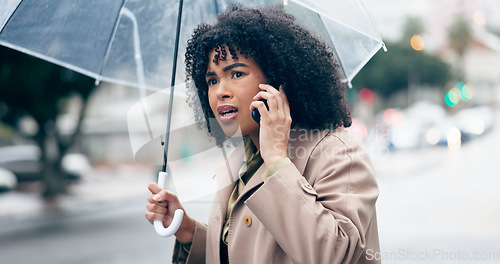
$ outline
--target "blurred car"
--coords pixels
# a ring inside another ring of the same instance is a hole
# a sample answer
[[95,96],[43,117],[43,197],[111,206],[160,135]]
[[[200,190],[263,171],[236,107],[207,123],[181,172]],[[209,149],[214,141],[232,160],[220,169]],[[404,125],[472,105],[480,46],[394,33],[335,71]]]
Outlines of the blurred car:
[[15,174],[10,171],[6,169],[2,168],[0,168],[0,193],[3,192],[14,190],[17,186],[17,180]]
[[384,125],[387,129],[387,145],[390,150],[408,150],[417,149],[426,145],[426,133],[430,126],[434,123],[440,122],[446,116],[446,112],[441,106],[424,101],[419,101],[405,109],[389,108],[378,114],[378,118]]
[[487,132],[493,127],[494,121],[494,116],[493,112],[491,108],[486,106],[480,106],[482,107],[477,107],[460,110],[455,116],[457,126],[467,137],[471,138],[482,135]]
[[436,145],[447,146],[451,149],[455,149],[460,147],[462,143],[467,141],[470,138],[460,130],[457,125],[456,119],[448,116],[431,126],[427,131],[425,135],[426,141],[431,145]]
[[413,149],[417,149],[423,145],[423,136],[425,132],[424,130],[425,126],[419,120],[415,120],[407,119],[389,128],[389,135],[388,139],[389,143],[389,149],[394,150]]
[[443,145],[453,149],[460,147],[462,143],[466,143],[474,138],[482,135],[493,128],[494,120],[493,111],[488,107],[476,107],[460,110],[455,116],[449,116],[431,126],[426,133],[426,140],[431,145]]
[[[39,147],[35,145],[16,145],[12,146],[0,147],[0,167],[13,173],[15,176],[18,182],[37,181],[42,179],[43,163],[41,159],[42,157],[42,153]],[[64,156],[61,164],[65,179],[72,180],[77,180],[82,178],[86,170],[90,167],[88,159],[84,156],[80,154],[69,154]]]

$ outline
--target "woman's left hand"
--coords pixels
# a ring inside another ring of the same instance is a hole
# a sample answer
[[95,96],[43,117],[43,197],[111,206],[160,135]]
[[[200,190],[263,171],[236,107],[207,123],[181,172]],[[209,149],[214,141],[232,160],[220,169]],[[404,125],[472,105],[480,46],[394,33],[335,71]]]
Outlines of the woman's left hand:
[[[282,88],[279,90],[270,85],[264,84],[260,84],[259,87],[262,90],[252,99],[256,100],[250,105],[250,110],[257,108],[261,114],[259,141],[260,153],[267,168],[275,162],[283,158],[288,157],[287,148],[292,120],[291,117],[289,104],[286,96]],[[269,107],[269,111],[266,107],[264,103],[259,99],[266,99]]]

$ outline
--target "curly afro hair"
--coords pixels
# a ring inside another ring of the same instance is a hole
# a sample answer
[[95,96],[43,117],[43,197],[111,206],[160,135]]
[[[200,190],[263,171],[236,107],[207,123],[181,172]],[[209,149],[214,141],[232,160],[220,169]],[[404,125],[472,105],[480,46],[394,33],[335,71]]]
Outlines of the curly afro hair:
[[[350,108],[345,97],[346,84],[341,81],[338,64],[335,59],[333,50],[326,44],[304,28],[294,23],[295,19],[292,15],[284,11],[282,5],[262,8],[248,8],[237,5],[232,5],[219,15],[216,23],[212,25],[203,23],[197,27],[188,42],[185,60],[189,99],[191,106],[197,106],[193,103],[198,97],[202,105],[194,110],[198,120],[206,124],[209,134],[216,138],[221,129],[216,122],[208,122],[215,117],[209,105],[208,94],[208,88],[205,77],[209,61],[209,56],[210,51],[226,46],[233,58],[237,58],[238,51],[242,56],[251,57],[257,63],[267,78],[283,85],[290,105],[292,124],[302,128],[315,129],[331,129],[342,126],[347,127],[351,126]],[[218,60],[225,60],[228,54],[219,54]]]

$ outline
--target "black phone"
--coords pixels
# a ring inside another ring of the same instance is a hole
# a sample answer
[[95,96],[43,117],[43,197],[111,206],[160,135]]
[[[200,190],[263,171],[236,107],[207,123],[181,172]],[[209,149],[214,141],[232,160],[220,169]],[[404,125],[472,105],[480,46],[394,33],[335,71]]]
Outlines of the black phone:
[[[253,109],[251,114],[253,119],[260,125],[260,121],[261,117],[260,113],[256,107],[255,109]],[[280,85],[272,81],[272,79],[267,79],[269,80],[265,83],[268,84],[279,90]],[[268,110],[269,110],[269,107],[267,103],[267,100],[263,99],[258,100],[264,102],[265,105]]]

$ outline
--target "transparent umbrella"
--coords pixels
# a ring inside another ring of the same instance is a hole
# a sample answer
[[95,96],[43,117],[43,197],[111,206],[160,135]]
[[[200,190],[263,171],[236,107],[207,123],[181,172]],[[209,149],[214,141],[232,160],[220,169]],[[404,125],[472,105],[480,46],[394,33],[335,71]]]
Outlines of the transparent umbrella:
[[[177,49],[184,50],[186,42],[195,27],[201,22],[215,19],[217,13],[230,4],[239,2],[248,5],[263,5],[276,3],[276,1],[252,0],[245,1],[237,0],[117,0],[96,1],[80,0],[65,1],[55,0],[0,0],[0,44],[43,59],[103,81],[156,90],[163,89],[175,84],[170,81],[184,77],[181,66],[179,72],[174,71],[177,65],[182,65],[182,60],[177,61]],[[184,12],[180,9],[184,5]]]
[[297,22],[317,34],[333,48],[340,64],[345,78],[344,80],[351,88],[351,81],[362,68],[376,53],[382,47],[386,52],[386,48],[364,5],[362,0],[284,0],[285,9],[296,17]]
[[[167,150],[171,133],[170,126],[175,121],[171,118],[176,77],[185,75],[182,71],[176,72],[177,65],[182,65],[182,60],[176,59],[180,50],[184,50],[187,40],[197,24],[215,19],[217,13],[225,9],[229,4],[238,3],[248,6],[260,6],[284,3],[288,11],[296,16],[297,21],[321,36],[330,43],[335,52],[342,67],[346,82],[349,83],[356,74],[383,44],[364,7],[361,0],[295,0],[291,1],[247,0],[185,0],[174,1],[160,0],[115,0],[99,1],[77,0],[70,1],[50,0],[0,0],[0,45],[21,51],[95,78],[97,83],[101,80],[140,88],[142,98],[146,98],[146,90],[159,91],[167,87],[169,96],[166,122],[165,133],[163,134],[165,149],[163,153],[163,169],[159,176],[166,176]],[[162,136],[152,134],[152,124],[157,122],[149,119],[145,102],[141,104],[139,113],[144,117],[148,143],[160,145]],[[135,154],[144,152],[147,148],[140,146]],[[180,128],[176,128],[179,135],[187,135]],[[192,122],[186,129],[191,130]],[[176,232],[162,233],[171,234]]]
[[[177,66],[183,60],[176,60],[180,49],[184,49],[187,40],[193,31],[194,27],[200,23],[215,19],[217,13],[230,4],[239,2],[246,5],[263,5],[277,3],[272,1],[256,0],[243,1],[239,0],[190,0],[185,2],[190,7],[183,13],[184,1],[152,0],[113,0],[99,1],[77,0],[70,1],[50,0],[0,0],[0,44],[51,62],[95,78],[97,83],[104,81],[141,88],[141,97],[145,98],[148,90],[158,91],[167,87],[171,94],[169,101],[173,103],[173,98],[177,75],[184,75],[182,71],[176,72]],[[166,177],[167,150],[170,133],[165,133],[164,146],[164,162],[161,177]],[[168,109],[166,130],[170,131],[170,120],[171,108]],[[147,122],[148,129],[152,131],[151,123]],[[175,233],[170,231],[162,234],[169,235]],[[168,103],[169,108],[174,104]]]

